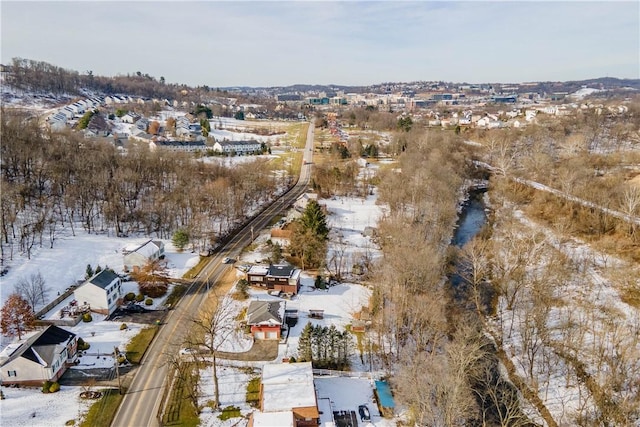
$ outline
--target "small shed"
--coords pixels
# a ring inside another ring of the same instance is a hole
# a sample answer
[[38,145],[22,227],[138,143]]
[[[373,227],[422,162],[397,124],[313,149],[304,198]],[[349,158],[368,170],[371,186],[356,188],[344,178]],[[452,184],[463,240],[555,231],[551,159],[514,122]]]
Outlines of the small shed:
[[310,318],[319,319],[323,319],[324,315],[324,310],[318,309],[310,309],[309,312],[309,316]]

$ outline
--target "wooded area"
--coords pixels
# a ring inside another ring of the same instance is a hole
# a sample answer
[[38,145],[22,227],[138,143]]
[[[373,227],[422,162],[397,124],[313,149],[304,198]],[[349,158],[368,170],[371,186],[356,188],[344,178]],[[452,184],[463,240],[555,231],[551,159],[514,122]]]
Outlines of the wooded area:
[[18,252],[29,256],[34,246],[45,245],[52,247],[65,226],[74,234],[79,226],[87,233],[113,233],[119,236],[138,232],[168,240],[177,229],[186,229],[195,247],[204,248],[212,244],[240,222],[262,202],[274,197],[278,189],[286,186],[287,176],[275,177],[266,161],[227,168],[219,164],[194,161],[192,156],[179,153],[151,152],[147,147],[134,146],[125,153],[119,151],[111,144],[97,143],[72,133],[47,133],[41,130],[29,115],[3,110],[1,120],[2,186],[0,212],[1,258],[10,259]]

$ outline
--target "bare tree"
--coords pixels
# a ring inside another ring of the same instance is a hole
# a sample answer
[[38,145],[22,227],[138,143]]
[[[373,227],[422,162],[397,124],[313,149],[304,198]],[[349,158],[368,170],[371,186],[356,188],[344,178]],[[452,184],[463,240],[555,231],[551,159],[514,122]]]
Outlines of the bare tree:
[[620,202],[620,206],[622,211],[625,215],[629,216],[629,234],[633,237],[635,233],[635,228],[636,228],[634,220],[635,218],[637,221],[637,216],[640,211],[640,187],[634,186],[629,186],[622,195],[622,199]]
[[22,296],[29,304],[35,312],[35,308],[40,304],[45,304],[51,288],[47,286],[45,280],[39,271],[36,273],[32,273],[28,278],[24,277],[17,282],[14,288],[16,293]]
[[233,299],[227,296],[219,297],[213,292],[206,303],[206,305],[197,316],[192,321],[195,329],[187,340],[188,344],[195,349],[206,349],[208,353],[212,358],[212,369],[214,385],[214,408],[218,408],[220,401],[220,394],[217,371],[217,353],[237,329],[235,319],[237,313]]

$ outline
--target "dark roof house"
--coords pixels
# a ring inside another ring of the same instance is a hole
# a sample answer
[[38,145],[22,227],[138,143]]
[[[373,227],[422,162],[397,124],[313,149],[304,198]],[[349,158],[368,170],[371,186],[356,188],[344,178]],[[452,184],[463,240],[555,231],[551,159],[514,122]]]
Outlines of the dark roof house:
[[0,353],[0,378],[3,384],[33,384],[38,385],[45,381],[55,381],[60,378],[65,371],[67,366],[75,361],[77,349],[77,340],[75,334],[53,325],[49,325],[46,329],[31,336],[21,343],[11,344]]

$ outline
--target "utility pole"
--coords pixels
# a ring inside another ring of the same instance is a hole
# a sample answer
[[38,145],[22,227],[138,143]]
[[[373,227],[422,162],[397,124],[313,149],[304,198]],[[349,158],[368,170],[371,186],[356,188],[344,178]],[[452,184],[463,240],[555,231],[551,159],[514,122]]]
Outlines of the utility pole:
[[121,379],[119,373],[119,364],[118,360],[119,352],[117,347],[114,347],[114,358],[115,368],[116,374],[118,381],[119,394],[122,395]]

